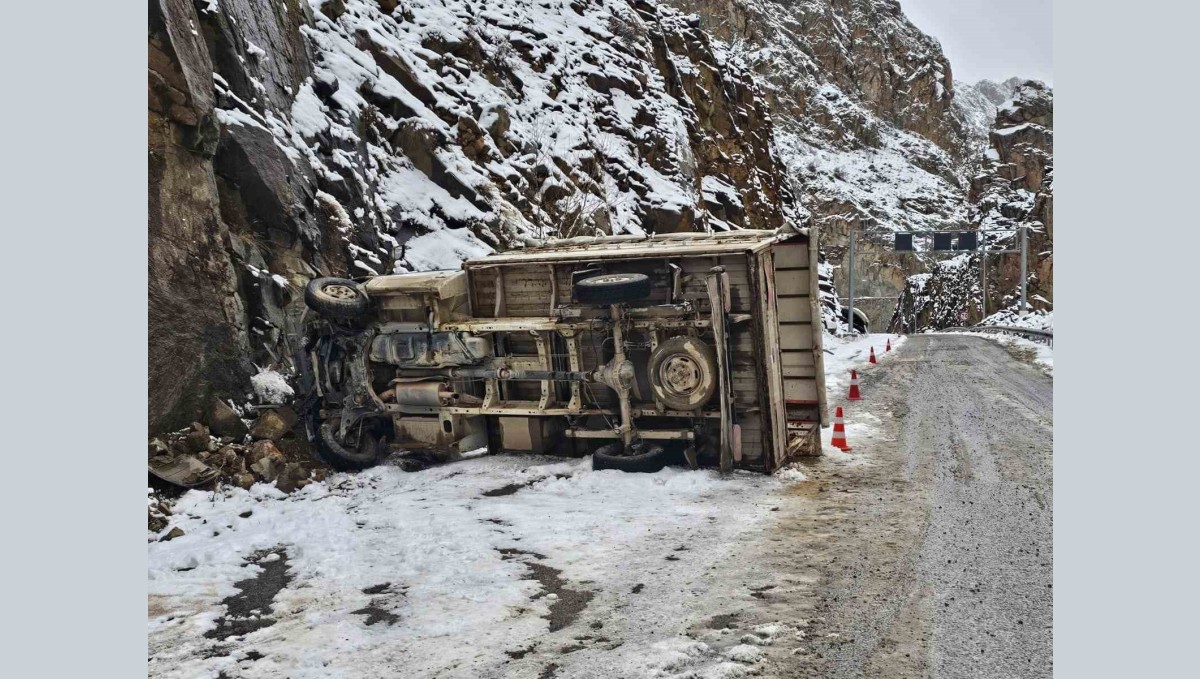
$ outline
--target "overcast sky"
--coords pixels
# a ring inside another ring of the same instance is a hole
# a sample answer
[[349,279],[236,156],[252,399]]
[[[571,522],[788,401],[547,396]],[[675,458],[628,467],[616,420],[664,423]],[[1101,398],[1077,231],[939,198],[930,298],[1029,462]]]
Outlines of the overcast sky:
[[1015,76],[1037,79],[1052,84],[1052,0],[899,0],[905,15],[922,31],[938,39],[951,64],[955,79],[971,83],[983,78],[999,81]]

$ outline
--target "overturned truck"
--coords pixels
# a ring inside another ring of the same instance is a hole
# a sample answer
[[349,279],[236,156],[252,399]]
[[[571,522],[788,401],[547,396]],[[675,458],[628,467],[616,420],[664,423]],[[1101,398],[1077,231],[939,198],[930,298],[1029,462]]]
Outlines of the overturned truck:
[[460,270],[384,275],[361,280],[318,278],[307,286],[305,331],[297,357],[309,436],[324,459],[341,468],[362,468],[377,463],[394,448],[457,451],[475,450],[592,456],[594,467],[653,472],[670,463],[772,471],[797,456],[820,454],[819,428],[827,423],[816,275],[816,253],[805,233],[743,230],[724,233],[575,238],[466,261]]

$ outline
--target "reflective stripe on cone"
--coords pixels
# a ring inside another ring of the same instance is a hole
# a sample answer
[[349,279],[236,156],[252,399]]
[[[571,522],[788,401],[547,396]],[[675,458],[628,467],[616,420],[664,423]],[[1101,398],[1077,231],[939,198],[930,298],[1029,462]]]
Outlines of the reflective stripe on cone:
[[838,406],[836,412],[833,429],[833,436],[831,444],[845,452],[849,452],[851,448],[848,443],[846,438],[843,417],[843,408]]

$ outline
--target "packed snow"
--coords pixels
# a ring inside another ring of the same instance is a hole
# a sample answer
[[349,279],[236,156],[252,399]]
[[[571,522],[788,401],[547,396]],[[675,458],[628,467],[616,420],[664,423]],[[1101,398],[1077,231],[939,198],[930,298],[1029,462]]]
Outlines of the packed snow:
[[[1048,375],[1053,375],[1053,349],[1051,340],[1037,340],[1013,334],[1002,333],[994,332],[970,332],[964,333],[986,338],[1017,350],[1028,355],[1034,364],[1041,368]],[[1021,316],[1015,307],[996,312],[980,322],[978,326],[1003,326],[1053,332],[1053,311],[1033,311]]]
[[[886,369],[892,355],[907,340],[904,336],[885,333],[866,333],[838,337],[826,334],[823,338],[827,402],[829,406],[831,419],[835,417],[835,410],[838,405],[843,407],[844,424],[847,439],[852,449],[849,453],[843,452],[832,446],[833,426],[822,429],[823,459],[834,464],[859,464],[865,461],[862,450],[853,450],[857,443],[879,440],[881,419],[857,402],[848,401],[848,393],[851,380],[851,370],[858,370],[861,386],[863,373],[879,369]],[[869,357],[873,348],[878,362],[874,365],[870,364]],[[890,341],[891,351],[886,350]]]
[[866,333],[838,337],[828,334],[824,335],[823,341],[827,399],[830,404],[838,403],[845,399],[850,383],[850,370],[854,369],[860,372],[870,367],[869,359],[870,351],[874,349],[877,361],[882,362],[889,353],[887,347],[889,341],[893,352],[907,339],[902,335],[883,333]]
[[1025,316],[1021,316],[1016,308],[1008,308],[992,314],[980,322],[979,325],[994,326],[1004,326],[1026,328],[1034,330],[1053,331],[1053,311],[1030,311]]
[[966,334],[987,339],[1016,350],[1016,353],[1028,356],[1032,363],[1038,367],[1047,375],[1053,376],[1053,347],[1046,341],[1036,341],[1023,337],[1006,333],[992,332],[980,332],[960,331],[955,334]]
[[[713,638],[690,637],[687,628],[751,599],[751,587],[763,585],[738,545],[741,534],[762,530],[785,483],[773,477],[742,471],[724,479],[716,472],[669,468],[651,475],[591,470],[590,460],[515,456],[481,456],[411,474],[386,464],[354,475],[336,475],[288,496],[267,485],[187,493],[174,506],[170,527],[186,532],[173,540],[148,544],[150,675],[165,677],[263,677],[392,676],[401,666],[407,676],[479,677],[534,676],[549,659],[580,677],[663,677],[740,676],[751,672],[760,656],[748,646],[768,645],[787,625],[756,627],[747,638],[713,632]],[[285,560],[290,581],[258,615],[275,623],[225,640],[205,638],[225,613],[220,601],[241,591],[234,585],[263,573],[266,559],[247,566],[248,558],[272,550]],[[576,619],[561,620],[564,610],[583,601]],[[547,586],[544,573],[557,571],[558,583]],[[379,618],[366,624],[372,609]]]

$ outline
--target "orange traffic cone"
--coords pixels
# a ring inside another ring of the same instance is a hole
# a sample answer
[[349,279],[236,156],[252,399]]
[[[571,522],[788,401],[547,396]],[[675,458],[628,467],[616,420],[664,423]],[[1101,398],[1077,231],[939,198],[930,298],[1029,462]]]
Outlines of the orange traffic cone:
[[851,380],[849,389],[848,400],[854,401],[857,400],[861,400],[861,396],[858,381],[857,370],[851,370]]
[[890,342],[890,338],[889,337],[886,343],[885,352],[890,352],[891,348]]
[[873,347],[870,347],[869,363],[873,364],[877,364],[877,361]]
[[831,445],[848,453],[851,449],[846,438],[843,417],[843,412],[842,407],[838,406],[836,410]]

